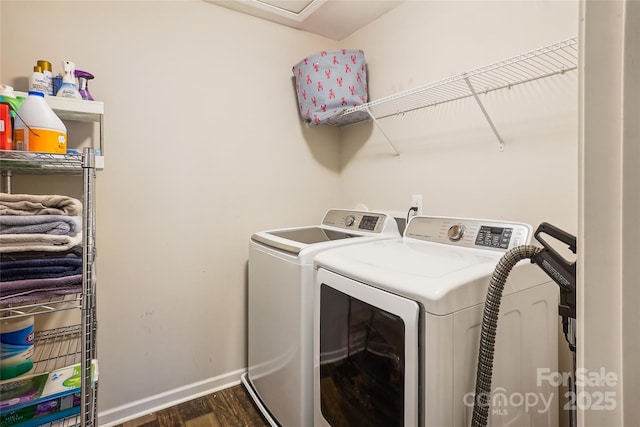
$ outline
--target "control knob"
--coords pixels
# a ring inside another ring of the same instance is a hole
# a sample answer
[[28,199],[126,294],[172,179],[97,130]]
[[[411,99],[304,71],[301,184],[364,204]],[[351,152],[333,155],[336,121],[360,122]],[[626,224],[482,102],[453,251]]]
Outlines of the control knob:
[[457,223],[459,224],[452,225],[448,230],[447,234],[448,238],[452,241],[459,241],[464,235],[466,228],[463,224]]
[[353,225],[355,222],[355,216],[351,215],[348,215],[345,219],[345,225],[349,227]]

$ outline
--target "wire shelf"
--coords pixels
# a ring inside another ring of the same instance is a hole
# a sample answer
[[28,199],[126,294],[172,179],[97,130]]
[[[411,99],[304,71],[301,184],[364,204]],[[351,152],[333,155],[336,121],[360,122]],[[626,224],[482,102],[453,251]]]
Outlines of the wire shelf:
[[34,339],[34,352],[33,356],[34,364],[33,374],[49,372],[57,369],[76,364],[81,362],[81,344],[82,332],[81,325],[74,325],[72,326],[64,327],[36,332]]
[[60,420],[46,424],[41,425],[40,427],[74,427],[82,425],[81,424],[81,420],[80,422],[81,417],[80,415],[76,415],[71,417]]
[[341,126],[369,119],[380,119],[475,96],[482,93],[486,93],[515,86],[577,69],[578,53],[578,37],[573,37],[493,64],[406,91],[402,92],[348,109],[328,122],[332,126]]
[[63,367],[80,364],[81,373],[80,377],[81,383],[78,393],[79,405],[76,405],[76,394],[72,403],[80,415],[72,415],[75,410],[64,411],[39,419],[44,425],[58,427],[80,426],[85,427],[94,427],[97,422],[97,383],[92,380],[92,360],[96,360],[96,312],[94,263],[95,259],[95,210],[94,189],[95,171],[98,167],[98,157],[92,148],[85,147],[82,154],[58,154],[0,150],[0,169],[10,191],[10,180],[14,171],[18,174],[50,175],[70,174],[83,176],[84,189],[82,221],[83,225],[83,241],[82,248],[83,271],[82,292],[57,299],[42,301],[27,302],[23,304],[0,303],[0,314],[4,317],[16,317],[73,309],[80,310],[80,325],[36,332],[35,337],[32,373],[44,373]]
[[[62,368],[81,363],[82,357],[82,347],[81,343],[82,335],[82,325],[69,326],[35,332],[34,337],[34,353],[32,357],[35,365],[28,375],[34,375],[46,373]],[[48,420],[39,426],[58,427],[65,427],[80,426],[82,419],[81,414],[69,414],[67,413],[65,417],[63,411],[60,418],[56,419],[58,414],[54,413],[47,416]],[[92,389],[92,393],[95,393],[96,384]]]
[[78,293],[79,294],[72,294],[34,302],[26,304],[21,303],[12,305],[13,304],[8,304],[0,305],[0,317],[7,319],[15,318],[32,315],[42,314],[81,308],[82,295]]
[[0,150],[0,168],[3,173],[7,170],[13,173],[46,175],[47,174],[64,174],[79,175],[83,173],[83,158],[82,154],[58,154],[20,151]]

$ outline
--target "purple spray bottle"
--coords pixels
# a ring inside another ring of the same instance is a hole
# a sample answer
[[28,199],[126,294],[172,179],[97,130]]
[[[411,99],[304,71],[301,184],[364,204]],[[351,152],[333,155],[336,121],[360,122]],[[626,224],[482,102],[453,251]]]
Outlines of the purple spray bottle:
[[79,70],[75,70],[74,75],[78,79],[79,85],[78,90],[83,100],[95,100],[90,93],[88,87],[88,80],[95,78],[92,74],[85,71]]

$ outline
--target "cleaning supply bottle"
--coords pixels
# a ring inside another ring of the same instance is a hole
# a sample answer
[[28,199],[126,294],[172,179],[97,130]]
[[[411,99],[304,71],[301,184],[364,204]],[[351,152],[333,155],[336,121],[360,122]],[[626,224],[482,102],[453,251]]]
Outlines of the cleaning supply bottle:
[[92,74],[88,72],[80,70],[75,70],[75,76],[78,80],[79,87],[79,91],[81,95],[83,100],[95,100],[90,93],[88,87],[88,80],[95,78]]
[[58,73],[57,75],[52,78],[53,82],[53,93],[55,96],[58,92],[62,84],[63,77],[61,73]]
[[64,73],[62,84],[56,95],[56,96],[69,98],[82,99],[82,97],[77,87],[75,77],[75,63],[68,61],[63,61]]
[[[4,129],[5,133],[4,137],[0,137],[0,147],[4,141],[4,148],[0,148],[0,149],[9,150],[15,149],[13,131],[15,128],[14,124],[17,111],[26,97],[16,95],[12,87],[4,84],[0,84],[0,105],[3,105],[8,109],[9,117],[8,123],[5,118]],[[4,111],[0,116],[4,117]]]
[[13,87],[4,84],[0,84],[0,102],[5,103],[11,107],[11,113],[12,117],[15,117],[15,112],[18,110],[22,103],[26,98],[15,94]]
[[46,82],[47,82],[47,86],[48,90],[45,94],[50,95],[54,95],[53,88],[53,84],[52,65],[49,61],[43,60],[37,60],[37,66],[40,66]]
[[35,91],[30,91],[27,97],[20,107],[16,114],[14,133],[15,141],[14,146],[16,150],[65,154],[67,145],[67,133],[65,125],[49,106],[45,100],[43,93]]
[[44,94],[48,94],[48,83],[43,72],[42,68],[39,66],[34,66],[33,71],[30,77],[29,84],[29,91],[38,91]]
[[0,103],[0,150],[13,150],[13,142],[12,125],[10,113],[10,109],[9,105],[4,103]]
[[32,357],[34,352],[34,316],[27,316],[15,319],[1,319],[0,323],[1,327],[0,338],[0,379],[4,380],[18,376],[27,372],[32,369],[33,365]]

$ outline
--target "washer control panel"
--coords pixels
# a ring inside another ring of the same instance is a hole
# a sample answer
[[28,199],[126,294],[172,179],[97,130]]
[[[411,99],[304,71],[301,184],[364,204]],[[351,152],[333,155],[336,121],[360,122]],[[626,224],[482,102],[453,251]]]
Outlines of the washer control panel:
[[502,251],[506,251],[514,247],[531,243],[533,230],[529,224],[514,222],[507,222],[492,220],[453,218],[439,217],[416,216],[411,219],[405,231],[405,237],[445,244]]
[[352,211],[348,210],[332,209],[325,214],[322,224],[343,229],[364,232],[381,233],[389,221],[393,219],[386,214],[366,211]]
[[476,236],[475,244],[480,246],[504,249],[508,249],[514,230],[512,227],[498,227],[487,225],[481,225]]

